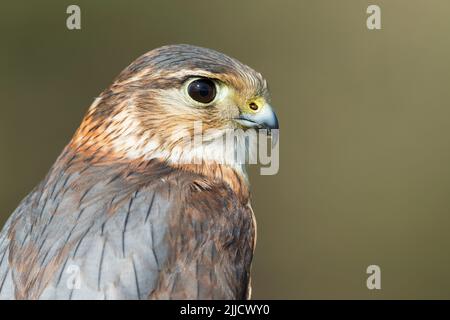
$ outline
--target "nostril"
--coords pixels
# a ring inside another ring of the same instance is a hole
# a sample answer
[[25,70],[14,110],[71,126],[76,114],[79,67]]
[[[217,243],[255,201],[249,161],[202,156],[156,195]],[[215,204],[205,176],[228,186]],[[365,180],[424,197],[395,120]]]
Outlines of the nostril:
[[255,111],[258,110],[259,107],[258,106],[256,103],[253,102],[249,104],[250,109]]

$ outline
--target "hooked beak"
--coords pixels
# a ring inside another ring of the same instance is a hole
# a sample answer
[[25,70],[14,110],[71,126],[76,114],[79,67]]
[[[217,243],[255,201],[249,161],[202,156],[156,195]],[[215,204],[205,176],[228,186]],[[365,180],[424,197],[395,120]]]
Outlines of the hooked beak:
[[270,130],[275,129],[279,129],[279,125],[277,117],[271,106],[266,103],[261,109],[261,110],[256,113],[242,113],[239,117],[234,119],[239,124],[246,128],[251,128],[266,129]]

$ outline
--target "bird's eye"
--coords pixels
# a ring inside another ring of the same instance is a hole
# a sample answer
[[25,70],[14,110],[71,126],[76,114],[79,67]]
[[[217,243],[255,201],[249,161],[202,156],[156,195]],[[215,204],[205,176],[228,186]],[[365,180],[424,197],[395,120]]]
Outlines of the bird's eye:
[[191,82],[186,90],[191,98],[196,101],[204,104],[209,103],[215,99],[216,95],[216,87],[213,81],[205,78],[202,79],[198,79]]

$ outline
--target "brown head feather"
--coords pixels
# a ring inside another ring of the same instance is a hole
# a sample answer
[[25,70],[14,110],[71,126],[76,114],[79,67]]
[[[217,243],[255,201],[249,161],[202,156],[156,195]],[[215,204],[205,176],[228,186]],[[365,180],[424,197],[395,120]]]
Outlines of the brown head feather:
[[[135,60],[132,64],[122,71],[113,84],[94,101],[69,147],[93,161],[143,161],[156,158],[178,168],[204,174],[215,179],[222,178],[242,192],[241,185],[246,183],[246,177],[233,174],[214,159],[208,159],[210,151],[206,152],[201,166],[172,161],[175,148],[183,150],[185,141],[179,135],[192,140],[194,135],[193,123],[201,120],[203,132],[210,129],[223,130],[232,128],[236,125],[231,120],[239,114],[238,106],[255,97],[262,97],[269,100],[266,82],[260,74],[236,60],[216,51],[189,45],[174,45],[159,48],[149,52]],[[206,77],[222,83],[229,92],[229,97],[220,103],[205,107],[192,106],[184,100],[182,92],[184,83],[192,77]],[[184,158],[191,156],[186,152]]]

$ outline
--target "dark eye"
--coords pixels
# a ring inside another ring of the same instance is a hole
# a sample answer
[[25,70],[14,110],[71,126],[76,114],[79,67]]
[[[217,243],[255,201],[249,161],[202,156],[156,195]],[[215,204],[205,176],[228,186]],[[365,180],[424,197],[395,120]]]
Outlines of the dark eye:
[[199,79],[191,82],[187,88],[189,96],[196,101],[202,103],[209,103],[215,99],[216,93],[216,87],[213,81],[206,79]]

